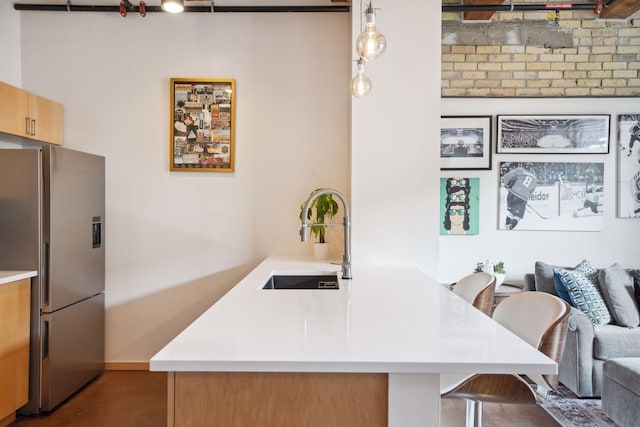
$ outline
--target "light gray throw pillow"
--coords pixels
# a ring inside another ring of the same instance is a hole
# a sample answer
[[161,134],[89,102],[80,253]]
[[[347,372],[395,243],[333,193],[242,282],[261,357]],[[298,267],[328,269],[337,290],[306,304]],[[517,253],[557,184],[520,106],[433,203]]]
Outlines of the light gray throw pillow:
[[552,294],[557,296],[556,288],[554,282],[554,269],[559,268],[571,268],[567,267],[549,264],[541,261],[536,261],[535,266],[535,287],[536,291],[540,291]]
[[640,323],[640,314],[639,309],[634,297],[634,285],[633,278],[626,270],[616,263],[609,267],[600,270],[599,277],[600,287],[605,301],[611,312],[616,324],[630,328],[637,327]]

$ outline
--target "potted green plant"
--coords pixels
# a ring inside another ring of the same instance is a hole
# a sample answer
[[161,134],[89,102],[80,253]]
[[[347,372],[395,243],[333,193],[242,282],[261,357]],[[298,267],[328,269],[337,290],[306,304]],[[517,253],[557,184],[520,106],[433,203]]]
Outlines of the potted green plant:
[[504,262],[500,261],[496,263],[492,263],[491,260],[488,260],[484,262],[477,262],[473,272],[480,272],[484,271],[490,273],[494,275],[496,279],[496,288],[500,286],[504,281],[506,276],[506,272],[504,266]]
[[[325,224],[330,220],[338,213],[339,207],[338,203],[334,200],[332,194],[324,194],[315,198],[309,208],[306,214],[306,218],[314,224]],[[317,259],[328,259],[328,243],[325,238],[326,234],[327,226],[323,225],[312,225],[311,232],[316,238],[317,242],[314,243],[314,254]],[[304,203],[300,207],[300,219],[303,218]],[[319,190],[313,190],[312,194]]]

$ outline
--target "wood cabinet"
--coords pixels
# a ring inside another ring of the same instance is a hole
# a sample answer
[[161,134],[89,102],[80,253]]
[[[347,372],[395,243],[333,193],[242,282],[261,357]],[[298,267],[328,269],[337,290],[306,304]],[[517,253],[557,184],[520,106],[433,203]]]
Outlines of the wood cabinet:
[[63,141],[63,106],[58,103],[10,85],[0,82],[0,132],[7,133],[34,140],[61,145]]
[[260,425],[279,426],[329,427],[336,426],[365,427],[386,427],[388,423],[388,375],[384,373],[247,372],[168,372],[168,427],[211,427],[213,417],[216,425],[231,427],[256,426]]
[[31,279],[23,279],[0,285],[0,427],[8,425],[15,419],[15,411],[26,404],[28,400],[29,378],[30,310],[30,297]]

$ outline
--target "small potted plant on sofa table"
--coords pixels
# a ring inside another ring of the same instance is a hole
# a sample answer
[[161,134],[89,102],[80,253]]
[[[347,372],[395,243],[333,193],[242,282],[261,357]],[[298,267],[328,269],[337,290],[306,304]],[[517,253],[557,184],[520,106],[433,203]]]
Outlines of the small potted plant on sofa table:
[[504,262],[500,261],[494,264],[491,260],[487,260],[484,262],[477,262],[473,272],[481,272],[483,271],[494,275],[496,279],[496,289],[504,282],[506,276],[506,272],[504,268]]

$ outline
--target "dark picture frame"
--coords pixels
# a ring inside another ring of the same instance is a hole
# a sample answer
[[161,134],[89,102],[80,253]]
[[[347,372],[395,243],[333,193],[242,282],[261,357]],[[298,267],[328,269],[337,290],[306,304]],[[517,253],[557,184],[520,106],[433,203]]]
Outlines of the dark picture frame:
[[234,172],[235,79],[201,78],[170,78],[170,154],[169,159],[171,171],[216,172]]
[[491,130],[492,116],[442,116],[440,131],[440,160],[441,170],[491,170],[491,147],[492,135]]
[[532,154],[609,154],[610,136],[610,122],[611,116],[607,114],[593,115],[497,115],[497,136],[496,153],[503,154],[513,153]]

